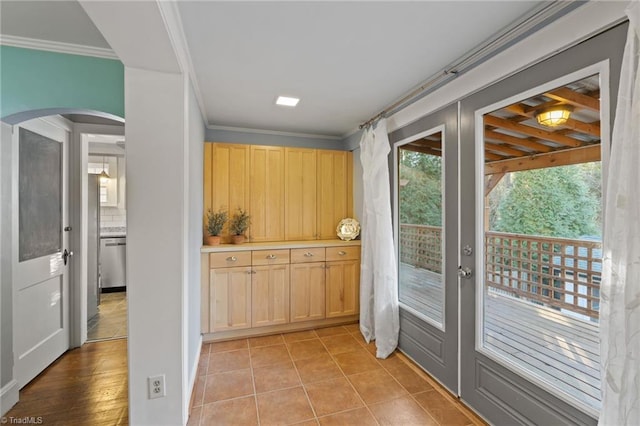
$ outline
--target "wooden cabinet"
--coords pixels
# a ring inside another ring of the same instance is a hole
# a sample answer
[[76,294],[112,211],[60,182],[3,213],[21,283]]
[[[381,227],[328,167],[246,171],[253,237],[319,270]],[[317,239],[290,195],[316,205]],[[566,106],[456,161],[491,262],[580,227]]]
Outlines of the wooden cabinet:
[[359,266],[360,248],[357,242],[312,242],[299,241],[276,243],[248,243],[242,246],[227,245],[214,248],[204,248],[202,258],[202,332],[210,338],[221,339],[270,333],[294,331],[311,327],[343,324],[357,320],[359,309]]
[[252,252],[252,327],[258,327],[279,324],[285,324],[289,322],[289,297],[290,285],[289,250],[261,250]]
[[[209,208],[216,211],[222,208],[228,209],[230,216],[239,207],[247,211],[251,217],[251,224],[247,235],[252,242],[294,241],[336,239],[336,226],[342,218],[353,216],[353,157],[351,152],[317,149],[214,143],[206,143],[204,154],[204,203],[203,222],[206,226],[206,213]],[[221,234],[225,243],[230,242],[227,225]]]
[[321,248],[308,248],[291,250],[291,298],[290,302],[291,306],[291,322],[297,322],[321,319],[325,318],[325,273],[326,269],[325,262],[325,247]]
[[331,247],[326,249],[326,308],[326,317],[329,318],[355,314],[359,313],[359,289],[360,267],[360,247]]
[[341,219],[353,216],[352,201],[352,153],[343,151],[325,151],[319,150],[317,164],[317,235],[319,239],[336,238],[336,228]]
[[309,240],[316,239],[317,233],[316,208],[316,191],[317,183],[316,174],[317,150],[300,148],[285,148],[285,240]]
[[251,327],[251,251],[240,251],[231,253],[210,253],[208,258],[210,267],[209,278],[209,295],[210,299],[209,316],[209,331],[217,331],[247,328]]
[[251,157],[250,191],[250,208],[248,212],[251,217],[251,225],[249,231],[251,241],[279,241],[284,240],[285,232],[284,184],[285,164],[283,147],[256,146],[252,145],[250,149]]
[[[206,143],[204,151],[204,178],[203,187],[204,223],[206,229],[206,213],[208,209],[215,211],[226,209],[230,215],[238,208],[249,210],[250,151],[250,146],[233,144],[214,144]],[[228,223],[221,234],[224,242],[230,242]]]

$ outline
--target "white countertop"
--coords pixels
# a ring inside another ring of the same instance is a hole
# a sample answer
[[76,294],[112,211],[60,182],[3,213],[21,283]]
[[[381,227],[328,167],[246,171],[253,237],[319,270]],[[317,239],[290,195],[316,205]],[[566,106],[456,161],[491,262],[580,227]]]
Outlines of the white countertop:
[[215,246],[202,246],[201,253],[229,252],[239,251],[258,250],[281,249],[311,248],[309,247],[324,246],[322,247],[332,246],[361,246],[361,240],[344,241],[337,239],[333,240],[319,240],[297,241],[262,242],[254,243],[232,244],[222,244]]

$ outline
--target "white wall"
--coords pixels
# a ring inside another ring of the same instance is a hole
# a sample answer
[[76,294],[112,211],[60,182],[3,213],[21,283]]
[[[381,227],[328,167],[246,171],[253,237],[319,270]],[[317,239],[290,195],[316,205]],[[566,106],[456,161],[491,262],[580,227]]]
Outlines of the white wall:
[[203,172],[205,127],[192,85],[188,84],[188,128],[189,132],[188,143],[188,200],[187,204],[188,208],[188,245],[187,310],[187,344],[188,348],[187,355],[187,372],[189,381],[187,387],[189,393],[185,401],[186,405],[185,410],[189,409],[190,395],[195,383],[202,339],[200,332],[200,297],[201,293],[200,270],[200,248],[202,244],[203,181]]
[[[185,232],[187,220],[185,213],[189,208],[186,202],[185,190],[188,177],[186,154],[187,150],[184,76],[144,70],[125,67],[126,155],[128,232],[127,241],[127,261],[129,320],[129,423],[137,425],[173,425],[184,424],[186,417],[183,403],[189,390],[185,388],[185,323],[186,277],[185,251],[189,243]],[[147,391],[147,377],[165,374],[166,397],[150,400]]]

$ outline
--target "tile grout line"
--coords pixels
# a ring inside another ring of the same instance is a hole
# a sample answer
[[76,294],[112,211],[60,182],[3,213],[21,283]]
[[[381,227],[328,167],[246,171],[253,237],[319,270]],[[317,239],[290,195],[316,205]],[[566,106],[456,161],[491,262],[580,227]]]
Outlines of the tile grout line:
[[[319,424],[318,416],[312,403],[309,397],[306,387],[301,378],[298,368],[292,355],[290,350],[289,345],[284,338],[282,334],[281,335],[285,343],[285,347],[293,365],[297,375],[306,398],[310,408],[311,408],[313,415],[313,419]],[[306,340],[312,340],[311,338]],[[315,329],[313,331],[315,334]],[[295,343],[294,341],[290,343]],[[317,337],[317,332],[316,335]]]
[[[351,382],[346,374],[340,365],[335,359],[333,354],[329,351],[324,342],[321,338],[320,341],[327,351],[332,360],[338,367],[343,375],[344,378],[355,393],[362,403],[364,408],[366,408],[369,413],[376,423],[376,424],[380,425],[378,420],[357,390]],[[351,332],[345,328],[348,335],[355,339],[357,343],[362,347],[362,344],[353,337]],[[329,335],[324,337],[330,337]],[[361,348],[365,350],[365,348]]]
[[247,337],[246,342],[249,354],[249,363],[253,392],[254,402],[256,411],[256,415],[257,425],[261,426],[260,417],[257,392],[255,381],[253,364],[252,357],[251,347],[249,339]]

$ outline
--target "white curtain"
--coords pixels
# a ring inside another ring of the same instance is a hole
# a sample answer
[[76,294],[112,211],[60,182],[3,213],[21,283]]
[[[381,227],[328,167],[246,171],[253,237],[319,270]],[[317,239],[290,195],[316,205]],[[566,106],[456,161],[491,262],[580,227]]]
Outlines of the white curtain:
[[640,423],[640,117],[640,76],[638,72],[638,61],[640,53],[640,3],[634,1],[627,11],[630,21],[622,68],[608,177],[605,211],[603,276],[600,296],[601,300],[600,328],[601,332],[602,404],[599,425],[613,426],[636,425]]
[[396,349],[398,341],[399,324],[397,271],[393,240],[388,157],[390,150],[386,124],[386,119],[381,119],[375,129],[365,128],[360,143],[361,151],[360,155],[363,172],[363,215],[361,222],[362,256],[360,290],[361,294],[360,329],[367,342],[375,340],[378,358],[386,358]]

